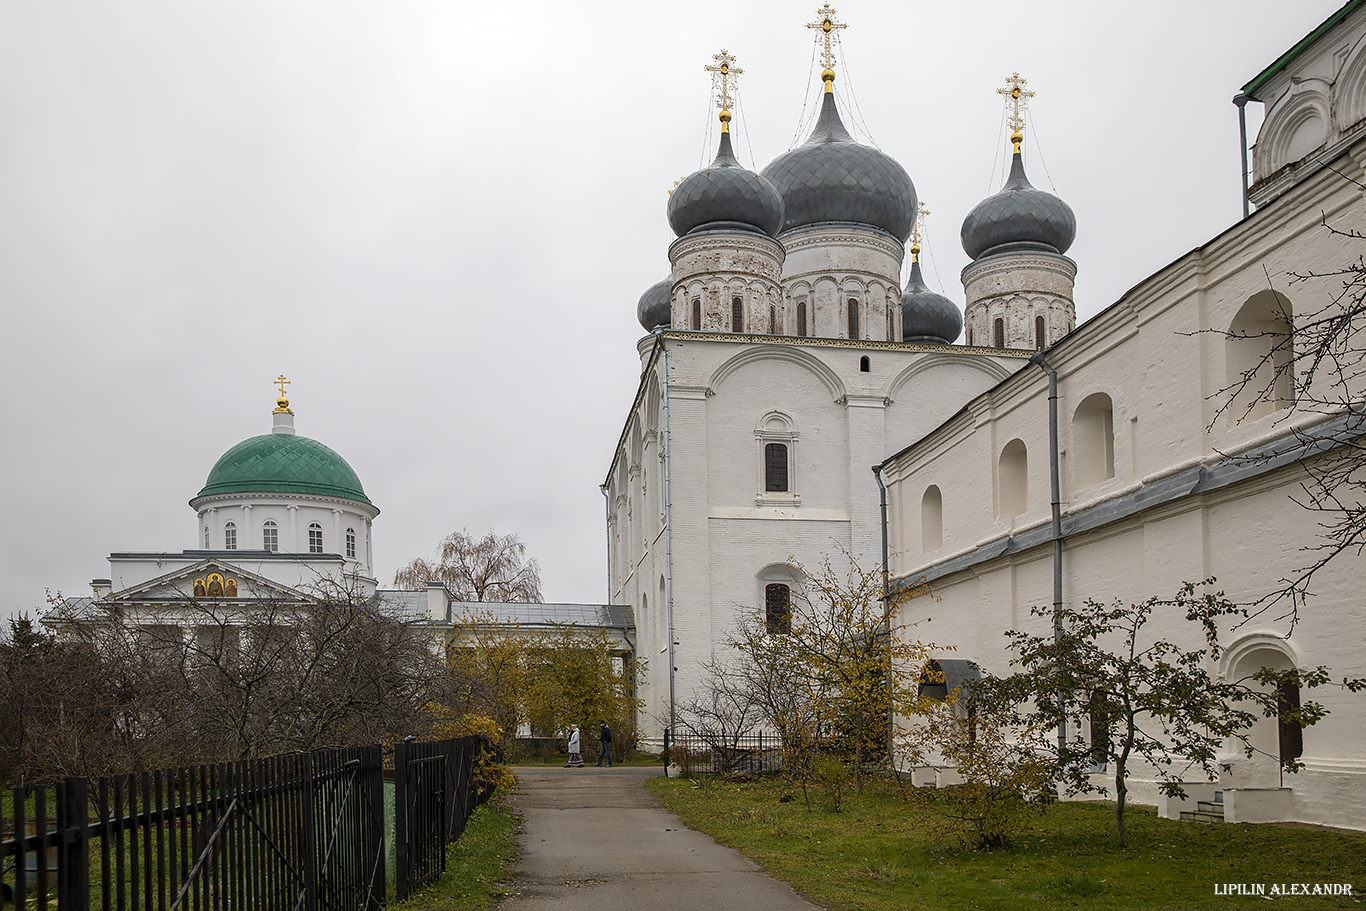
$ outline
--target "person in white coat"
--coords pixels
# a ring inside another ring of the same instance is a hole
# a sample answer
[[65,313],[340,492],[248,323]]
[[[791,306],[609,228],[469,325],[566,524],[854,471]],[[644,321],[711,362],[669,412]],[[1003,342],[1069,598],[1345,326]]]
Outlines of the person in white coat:
[[568,745],[569,757],[565,767],[584,767],[584,762],[581,753],[580,734],[577,724],[571,724]]

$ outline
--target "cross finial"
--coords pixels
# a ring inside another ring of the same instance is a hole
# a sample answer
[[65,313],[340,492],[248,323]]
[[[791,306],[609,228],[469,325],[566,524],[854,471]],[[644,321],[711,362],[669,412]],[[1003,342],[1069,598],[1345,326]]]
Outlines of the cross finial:
[[1027,81],[1017,72],[1006,78],[1006,87],[996,89],[997,94],[1005,97],[1011,111],[1008,123],[1012,131],[1011,140],[1014,146],[1014,152],[1019,153],[1025,125],[1025,116],[1030,98],[1034,97],[1035,93],[1026,89]]
[[912,263],[916,263],[921,247],[921,241],[924,235],[924,227],[925,217],[931,213],[923,201],[919,201],[915,222],[912,227],[910,252],[912,256]]
[[737,77],[745,71],[735,65],[737,59],[724,48],[720,53],[713,55],[714,64],[703,68],[712,74],[712,85],[715,102],[720,111],[723,132],[728,132],[728,124],[731,118],[730,110],[734,100],[732,94]]
[[286,396],[285,390],[285,386],[291,383],[282,373],[273,383],[279,387],[280,395],[277,401],[277,408],[274,413],[280,413],[293,414],[289,407],[289,402]]
[[834,49],[839,42],[838,32],[849,26],[836,20],[836,12],[827,2],[816,11],[817,21],[807,24],[807,28],[819,30],[815,39],[822,47],[822,63],[823,67],[822,78],[825,83],[825,92],[833,92],[835,56]]

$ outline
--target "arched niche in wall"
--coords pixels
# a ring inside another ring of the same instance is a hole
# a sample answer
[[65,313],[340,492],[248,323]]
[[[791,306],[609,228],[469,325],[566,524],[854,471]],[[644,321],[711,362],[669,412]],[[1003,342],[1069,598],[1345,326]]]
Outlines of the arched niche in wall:
[[1017,438],[1010,441],[1003,447],[999,460],[997,478],[998,494],[997,499],[998,509],[997,518],[1001,520],[1009,519],[1022,514],[1028,510],[1028,465],[1027,450],[1023,441]]
[[1072,421],[1072,460],[1075,486],[1079,489],[1089,487],[1114,477],[1114,453],[1113,404],[1109,395],[1103,392],[1096,392],[1084,398],[1074,413]]
[[1231,423],[1263,416],[1293,404],[1293,338],[1290,332],[1293,322],[1293,310],[1290,300],[1282,294],[1268,289],[1255,294],[1243,304],[1228,327],[1225,343],[1226,383],[1223,402]]

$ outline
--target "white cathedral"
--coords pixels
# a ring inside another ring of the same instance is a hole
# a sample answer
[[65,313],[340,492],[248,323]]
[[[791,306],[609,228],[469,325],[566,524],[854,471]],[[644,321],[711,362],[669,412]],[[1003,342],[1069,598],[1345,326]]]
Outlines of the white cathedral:
[[[645,739],[670,724],[739,619],[766,620],[780,629],[796,584],[791,568],[839,548],[876,561],[886,533],[895,585],[927,579],[936,598],[931,639],[957,647],[953,659],[1007,671],[1006,629],[1033,629],[1030,606],[1053,604],[1055,581],[1064,601],[1141,601],[1213,575],[1235,600],[1255,601],[1296,569],[1317,519],[1292,501],[1315,447],[1361,429],[1347,417],[1299,410],[1286,390],[1219,411],[1218,393],[1256,365],[1296,304],[1285,288],[1291,274],[1331,269],[1358,259],[1360,240],[1328,234],[1322,219],[1345,231],[1366,230],[1366,12],[1353,0],[1244,87],[1243,98],[1267,107],[1254,152],[1253,215],[1150,277],[1082,327],[1074,325],[1074,213],[1062,200],[1029,185],[1022,150],[1022,80],[1011,79],[1013,160],[1009,180],[963,219],[965,311],[925,286],[912,242],[910,276],[902,286],[903,253],[916,225],[918,198],[910,177],[891,156],[855,141],[841,121],[834,93],[833,10],[818,11],[825,47],[822,108],[811,137],[755,174],[739,165],[731,148],[728,80],[734,59],[722,52],[713,69],[723,125],[716,159],[678,184],[668,203],[671,274],[640,297],[641,379],[605,478],[611,601],[634,609],[638,653],[647,663],[640,728]],[[1319,697],[1331,711],[1297,746],[1305,770],[1280,779],[1276,719],[1253,731],[1261,753],[1249,760],[1229,745],[1230,770],[1219,782],[1192,781],[1190,802],[1159,801],[1166,816],[1218,802],[1229,821],[1293,820],[1366,828],[1366,699],[1337,691]],[[1240,676],[1257,667],[1328,667],[1335,678],[1366,675],[1366,607],[1356,590],[1361,558],[1348,551],[1322,572],[1293,632],[1275,611],[1224,632],[1221,674]],[[1151,771],[1130,785],[1136,799],[1159,803]],[[1050,449],[1050,370],[1055,377],[1058,442]],[[953,769],[915,769],[921,783],[952,782]],[[1049,465],[1057,466],[1059,522],[1054,526]],[[1160,633],[1178,638],[1198,635],[1167,619]],[[890,516],[884,529],[879,506],[884,484]],[[906,625],[926,619],[913,602]],[[1315,308],[1333,291],[1319,286]]]

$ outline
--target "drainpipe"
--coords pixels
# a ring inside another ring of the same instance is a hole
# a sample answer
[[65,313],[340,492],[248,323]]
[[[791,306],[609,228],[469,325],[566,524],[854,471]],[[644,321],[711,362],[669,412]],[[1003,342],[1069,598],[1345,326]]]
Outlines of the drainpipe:
[[1243,217],[1247,218],[1250,214],[1249,203],[1249,173],[1247,155],[1247,138],[1245,108],[1246,103],[1250,100],[1246,94],[1239,92],[1232,100],[1238,109],[1240,137],[1242,197],[1242,205]]
[[[1054,630],[1055,646],[1061,637],[1062,632],[1060,616],[1063,604],[1062,593],[1062,546],[1063,540],[1061,522],[1058,417],[1058,379],[1056,371],[1045,361],[1044,350],[1040,350],[1030,360],[1047,374],[1049,386],[1049,428],[1053,558]],[[1066,722],[1063,716],[1064,695],[1060,690],[1057,696],[1060,719],[1058,730],[1058,744],[1061,751],[1066,746]]]
[[888,767],[893,768],[894,731],[893,677],[890,657],[891,649],[891,606],[889,594],[889,560],[886,488],[880,475],[884,464],[879,463],[871,468],[878,486],[880,498],[882,590],[884,621],[884,629],[889,657],[885,682],[888,694],[887,721],[888,728],[887,739]]
[[676,683],[674,609],[674,596],[672,582],[672,552],[671,489],[669,431],[669,407],[667,349],[663,337],[663,327],[656,327],[654,331],[656,342],[660,347],[662,380],[661,385],[663,430],[662,437],[662,450],[664,458],[663,474],[665,515],[666,573],[666,593],[668,636],[669,686],[669,739],[673,739],[676,726]]
[[606,534],[607,570],[607,604],[611,605],[613,598],[613,581],[611,521],[610,497],[607,485],[603,483],[600,487],[600,491],[604,497],[605,523]]

